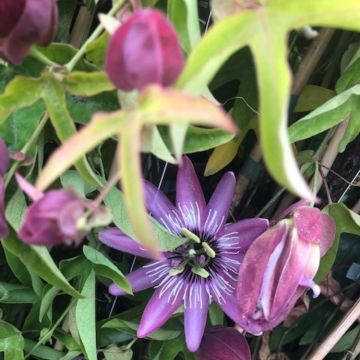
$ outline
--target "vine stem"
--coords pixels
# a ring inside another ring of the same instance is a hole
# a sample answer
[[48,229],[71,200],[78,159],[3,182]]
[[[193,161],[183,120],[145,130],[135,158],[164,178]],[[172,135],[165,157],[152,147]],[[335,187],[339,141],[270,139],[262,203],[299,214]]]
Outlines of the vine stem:
[[[93,41],[101,34],[104,29],[103,25],[100,23],[90,36],[84,43],[78,51],[70,61],[65,65],[66,69],[70,72],[74,69],[77,64],[84,55],[86,51],[87,46]],[[111,16],[116,14],[124,4],[125,0],[118,0],[109,12],[108,15]]]
[[[47,112],[45,112],[40,121],[37,127],[33,133],[28,141],[21,150],[22,153],[27,154],[33,146],[37,141],[43,129],[46,124],[49,117]],[[5,189],[7,187],[11,179],[19,166],[21,162],[22,161],[15,161],[10,168],[6,175],[4,181],[5,185]]]
[[51,60],[45,55],[41,52],[34,46],[33,45],[30,49],[29,54],[30,56],[39,61],[45,65],[50,66],[59,66],[59,65]]
[[312,352],[308,358],[308,360],[320,360],[325,358],[325,357],[333,347],[341,338],[351,326],[358,318],[360,315],[360,297],[356,302],[350,309],[340,322],[335,326],[331,332],[319,346]]

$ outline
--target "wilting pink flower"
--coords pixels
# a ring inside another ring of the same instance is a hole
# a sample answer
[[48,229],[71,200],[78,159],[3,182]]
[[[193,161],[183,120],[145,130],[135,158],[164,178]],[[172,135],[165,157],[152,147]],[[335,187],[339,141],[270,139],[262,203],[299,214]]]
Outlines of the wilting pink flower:
[[138,90],[150,84],[159,84],[164,86],[168,86],[175,82],[183,68],[184,60],[182,52],[176,32],[173,27],[163,14],[162,12],[152,9],[146,9],[137,11],[122,24],[118,28],[111,37],[108,47],[106,61],[106,70],[111,81],[121,90],[128,91],[136,89]]
[[217,326],[206,329],[203,337],[199,351],[199,356],[200,360],[251,360],[251,355],[250,350],[245,337],[233,328],[228,328],[220,326]]
[[[213,300],[217,302],[226,314],[236,322],[238,321],[235,292],[238,269],[245,252],[251,242],[267,229],[269,222],[265,219],[249,219],[230,224],[226,223],[235,185],[235,175],[231,172],[226,173],[220,181],[208,203],[206,204],[200,184],[191,161],[185,157],[177,175],[176,207],[154,186],[146,181],[144,186],[147,208],[154,217],[172,233],[187,239],[186,243],[171,252],[164,252],[164,261],[153,261],[128,275],[134,293],[152,287],[157,288],[144,311],[137,333],[138,337],[142,338],[160,328],[183,303],[184,307],[184,320],[186,344],[190,351],[197,351],[205,328],[209,302]],[[152,259],[151,255],[136,242],[114,227],[100,232],[100,241],[111,247],[134,255]],[[114,284],[109,287],[110,293],[117,296],[126,294]]]
[[[17,175],[17,180],[23,191],[29,195],[33,202],[26,212],[25,220],[18,233],[19,238],[24,242],[28,244],[50,246],[63,244],[68,245],[73,244],[78,244],[89,230],[96,216],[102,216],[103,207],[92,208],[92,203],[87,201],[79,196],[71,189],[66,189],[54,190],[44,193],[40,192],[19,175]],[[92,212],[91,218],[86,216]]]
[[26,56],[31,45],[35,44],[41,46],[46,46],[50,44],[56,32],[58,21],[58,12],[55,0],[0,0],[0,56],[14,64],[19,64]]
[[3,238],[7,236],[8,232],[8,228],[5,217],[5,207],[4,203],[5,199],[5,187],[3,177],[5,174],[7,170],[9,163],[9,153],[7,148],[3,140],[1,138],[0,141],[0,238]]
[[312,281],[319,267],[320,258],[330,249],[335,237],[335,224],[332,218],[315,208],[302,205],[292,207],[290,214],[291,218],[280,221],[254,241],[248,250],[240,267],[237,289],[237,298],[238,308],[241,320],[240,325],[246,330],[255,335],[259,334],[263,331],[269,330],[276,326],[284,320],[305,290],[311,288],[315,298],[320,294],[320,287]]

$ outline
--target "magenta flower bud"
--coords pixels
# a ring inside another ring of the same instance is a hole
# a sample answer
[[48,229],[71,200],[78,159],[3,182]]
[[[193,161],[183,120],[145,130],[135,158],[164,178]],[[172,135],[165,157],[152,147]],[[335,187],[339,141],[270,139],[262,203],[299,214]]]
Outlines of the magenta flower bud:
[[315,298],[320,294],[320,287],[312,281],[319,267],[320,258],[328,251],[335,239],[335,222],[328,215],[324,214],[318,209],[300,205],[291,210],[292,218],[282,220],[255,240],[249,248],[240,266],[236,296],[241,320],[239,324],[246,330],[254,335],[258,335],[265,331],[273,328],[283,321],[292,309],[298,299],[307,288],[311,288]]
[[112,35],[108,47],[106,61],[106,70],[110,79],[116,87],[124,91],[139,90],[150,84],[159,84],[163,86],[169,86],[175,82],[182,70],[184,63],[184,59],[176,31],[160,10],[147,9],[137,11],[122,24],[117,29]]
[[14,64],[20,64],[27,54],[30,47],[34,44],[41,46],[46,46],[50,44],[56,32],[58,21],[58,12],[55,0],[0,0],[0,56],[6,60]]
[[199,356],[200,360],[216,360],[220,359],[225,360],[251,360],[251,355],[250,350],[245,337],[233,328],[228,328],[220,326],[206,329],[201,344],[199,351]]
[[5,203],[4,205],[5,197],[5,187],[3,177],[5,174],[7,170],[9,163],[9,153],[7,148],[6,145],[2,139],[0,139],[0,238],[3,238],[7,236],[8,232],[8,228],[5,217]]

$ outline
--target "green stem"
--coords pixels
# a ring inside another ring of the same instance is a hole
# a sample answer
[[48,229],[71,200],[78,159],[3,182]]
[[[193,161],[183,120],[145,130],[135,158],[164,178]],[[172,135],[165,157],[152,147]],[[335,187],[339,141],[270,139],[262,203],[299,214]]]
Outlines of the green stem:
[[39,339],[39,340],[29,352],[25,355],[24,360],[25,360],[40,346],[51,337],[53,333],[63,320],[65,317],[69,312],[72,306],[73,306],[75,302],[74,300],[70,302],[70,303],[65,310],[54,324],[51,329]]
[[[49,113],[45,112],[38,125],[28,141],[21,150],[22,153],[27,154],[29,151],[37,141],[43,129],[47,122],[48,118],[48,114]],[[5,177],[5,187],[7,187],[11,179],[19,166],[21,162],[22,161],[15,161],[10,168]]]
[[[74,69],[77,63],[78,63],[85,53],[88,45],[93,41],[101,34],[104,29],[103,25],[100,23],[90,36],[84,43],[72,59],[65,65],[66,69],[70,72]],[[118,0],[109,12],[108,15],[115,15],[122,6],[125,1],[126,0]]]
[[41,52],[34,46],[33,46],[30,48],[29,55],[32,57],[36,59],[45,65],[50,66],[60,66],[51,60]]

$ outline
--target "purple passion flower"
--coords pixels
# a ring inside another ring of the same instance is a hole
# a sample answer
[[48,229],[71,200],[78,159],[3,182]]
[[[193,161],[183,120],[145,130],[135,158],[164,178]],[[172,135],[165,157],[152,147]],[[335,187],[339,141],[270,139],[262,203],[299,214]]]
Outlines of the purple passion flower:
[[19,175],[17,175],[17,180],[22,190],[34,201],[27,210],[25,216],[25,220],[18,233],[19,238],[25,243],[35,245],[51,246],[64,244],[69,245],[73,243],[78,244],[87,232],[84,227],[84,219],[85,213],[88,208],[86,201],[78,196],[73,190],[69,189],[54,190],[44,193],[40,192]]
[[5,217],[5,186],[3,178],[7,170],[9,163],[9,153],[7,148],[3,140],[1,138],[0,141],[0,238],[3,238],[7,236],[8,232],[8,228]]
[[127,19],[124,23],[120,25],[112,35],[108,46],[106,60],[106,70],[109,77],[116,87],[124,91],[139,90],[150,84],[159,84],[163,86],[168,86],[174,83],[181,72],[184,65],[184,59],[176,31],[160,10],[147,9],[137,11]]
[[291,207],[290,218],[279,221],[276,225],[269,229],[253,242],[249,248],[240,266],[237,289],[237,299],[238,309],[241,320],[239,324],[247,331],[255,335],[259,335],[264,331],[270,330],[282,322],[293,308],[296,302],[306,289],[311,288],[315,298],[320,294],[320,287],[312,281],[319,267],[320,257],[326,253],[334,242],[335,234],[335,223],[331,217],[322,213],[319,209],[306,206],[302,205]]
[[203,337],[199,351],[199,356],[200,360],[251,360],[251,353],[245,337],[233,328],[228,328],[220,326],[217,326],[206,329]]
[[36,44],[40,46],[46,46],[50,44],[56,32],[58,21],[58,12],[55,0],[0,0],[0,56],[6,60],[16,65],[21,63],[27,54],[31,45]]
[[[212,300],[216,301],[225,313],[237,323],[239,319],[237,310],[235,293],[238,270],[246,250],[252,242],[268,228],[267,219],[253,219],[243,220],[233,224],[225,224],[228,214],[235,186],[235,175],[231,172],[226,173],[220,181],[207,205],[200,184],[191,161],[184,156],[182,166],[178,169],[176,188],[176,207],[152,184],[145,182],[144,186],[146,207],[154,217],[173,234],[186,238],[186,242],[171,252],[164,252],[164,261],[153,261],[126,276],[132,286],[133,293],[152,287],[156,289],[145,309],[136,335],[142,338],[160,328],[180,306],[184,304],[184,320],[186,344],[190,351],[196,351],[199,347],[206,323],[208,306]],[[104,244],[121,251],[151,259],[151,255],[136,242],[114,227],[100,232],[99,237]],[[124,291],[113,284],[109,289],[110,293],[115,296],[124,295]]]

